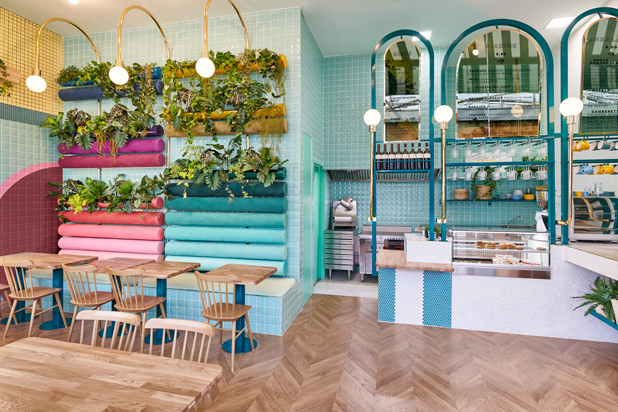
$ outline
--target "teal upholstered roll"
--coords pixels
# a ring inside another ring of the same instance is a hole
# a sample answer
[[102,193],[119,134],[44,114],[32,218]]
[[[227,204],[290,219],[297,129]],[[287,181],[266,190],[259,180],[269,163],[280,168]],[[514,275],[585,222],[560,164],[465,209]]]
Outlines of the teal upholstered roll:
[[168,255],[198,257],[233,258],[255,259],[281,261],[286,260],[287,256],[287,247],[284,245],[272,245],[232,243],[197,242],[186,241],[171,241],[166,243],[164,252]]
[[286,233],[286,229],[282,229],[222,227],[184,226],[168,226],[165,230],[165,238],[171,240],[219,242],[237,242],[260,243],[268,243],[285,244],[287,238]]
[[195,197],[186,197],[188,198],[176,197],[178,198],[168,199],[165,204],[167,208],[171,210],[194,211],[214,211],[237,212],[257,212],[278,213],[287,212],[287,198],[234,198],[232,202],[229,202],[227,197],[220,198],[216,197],[203,198]]
[[165,214],[165,224],[170,225],[205,226],[249,227],[276,228],[285,228],[287,225],[287,215],[283,213],[236,213],[214,212],[180,212],[172,211]]
[[197,270],[204,271],[210,271],[227,264],[234,264],[249,265],[273,267],[277,268],[275,275],[279,275],[281,276],[285,275],[287,269],[286,262],[282,261],[270,261],[264,260],[242,259],[214,258],[198,257],[176,256],[168,255],[165,259],[166,261],[187,262],[201,263],[201,267]]
[[[243,190],[250,196],[257,197],[285,197],[287,194],[287,183],[283,182],[276,182],[267,187],[260,183],[249,183],[242,185],[237,182],[231,182],[227,186],[231,192],[236,197],[244,197]],[[183,184],[171,183],[166,186],[167,193],[173,196],[182,196],[186,191],[186,196],[193,197],[229,197],[225,185],[216,190],[212,190],[207,186],[195,186],[190,183],[188,187]]]

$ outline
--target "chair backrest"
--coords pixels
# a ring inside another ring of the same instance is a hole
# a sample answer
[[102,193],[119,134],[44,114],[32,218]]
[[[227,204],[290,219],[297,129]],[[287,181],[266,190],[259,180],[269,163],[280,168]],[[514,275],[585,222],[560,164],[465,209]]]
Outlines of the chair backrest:
[[118,270],[107,267],[107,271],[110,277],[110,282],[112,286],[112,290],[116,301],[117,308],[127,310],[138,309],[144,306],[144,292],[143,279],[144,269],[130,269]]
[[97,282],[95,272],[99,270],[97,266],[92,265],[72,266],[67,266],[63,264],[62,266],[67,284],[72,298],[77,304],[90,305],[96,304],[98,301]]
[[[101,339],[100,347],[105,347],[106,340],[111,339],[109,348],[127,351],[131,351],[133,347],[140,322],[140,318],[138,315],[124,312],[117,312],[97,310],[83,310],[77,314],[76,320],[82,320],[80,338],[80,344],[83,343],[85,327],[85,321],[93,320],[91,346],[97,346],[99,335],[100,323],[103,323],[103,335]],[[107,338],[107,328],[114,323],[113,333],[111,338]]]
[[32,269],[34,266],[33,262],[28,260],[20,261],[12,261],[2,258],[0,261],[0,265],[4,267],[7,280],[12,294],[17,297],[25,298],[34,296],[33,286]]
[[204,311],[204,316],[209,317],[224,318],[228,317],[232,318],[235,312],[235,283],[239,280],[236,275],[217,276],[204,274],[196,271],[195,275],[197,279],[201,300]]
[[[199,353],[195,361],[200,363],[202,356],[204,347],[206,347],[206,351],[203,362],[206,363],[208,359],[209,350],[211,339],[214,334],[215,330],[213,326],[207,323],[203,323],[195,321],[164,318],[154,318],[147,321],[145,325],[145,329],[151,329],[151,336],[153,331],[161,328],[164,335],[166,330],[173,331],[173,341],[171,358],[175,358],[177,343],[177,339],[181,336],[176,332],[185,331],[182,346],[182,352],[178,359],[185,359],[185,356],[190,332],[193,332],[193,337],[190,354],[187,360],[193,361],[197,342],[201,334],[201,341],[199,344]],[[149,355],[153,352],[153,339],[150,339]],[[163,356],[165,344],[161,344],[161,356]],[[208,337],[208,341],[206,344],[206,337]]]

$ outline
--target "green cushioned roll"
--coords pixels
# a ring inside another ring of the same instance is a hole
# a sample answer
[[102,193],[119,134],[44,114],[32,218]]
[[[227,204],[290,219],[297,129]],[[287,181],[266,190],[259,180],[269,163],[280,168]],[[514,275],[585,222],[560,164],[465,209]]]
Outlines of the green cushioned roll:
[[201,257],[173,256],[169,255],[165,258],[166,261],[185,262],[191,262],[200,263],[201,267],[197,270],[204,271],[210,271],[227,264],[251,265],[258,266],[277,267],[277,271],[274,275],[285,275],[287,268],[286,262],[282,261],[268,261],[264,260],[242,259],[211,258]]
[[[244,197],[243,190],[250,196],[257,197],[285,197],[287,194],[287,183],[283,182],[276,182],[267,187],[260,183],[253,184],[249,183],[242,185],[237,182],[231,182],[227,186],[235,197]],[[191,197],[229,197],[225,185],[214,191],[207,186],[195,186],[189,183],[188,187],[183,184],[171,183],[166,186],[167,193],[172,196],[182,196],[186,191],[186,196]]]
[[168,226],[165,230],[165,238],[171,240],[199,241],[216,242],[237,242],[260,243],[270,243],[285,244],[287,238],[286,233],[286,229],[240,228],[213,227],[191,226]]
[[274,228],[285,228],[287,225],[287,215],[282,213],[281,214],[269,213],[233,213],[201,212],[178,212],[172,211],[165,214],[165,224],[170,225],[205,226],[251,227]]
[[282,261],[287,259],[287,247],[284,245],[263,245],[236,243],[222,243],[200,242],[178,241],[171,241],[166,243],[165,248],[166,255],[187,256],[225,258],[240,258]]
[[166,200],[165,204],[167,208],[171,210],[192,211],[215,211],[238,212],[260,212],[279,213],[287,211],[287,198],[234,198],[232,202],[229,202],[227,197],[220,198],[216,197],[203,198],[195,197],[188,197],[186,198],[179,197]]

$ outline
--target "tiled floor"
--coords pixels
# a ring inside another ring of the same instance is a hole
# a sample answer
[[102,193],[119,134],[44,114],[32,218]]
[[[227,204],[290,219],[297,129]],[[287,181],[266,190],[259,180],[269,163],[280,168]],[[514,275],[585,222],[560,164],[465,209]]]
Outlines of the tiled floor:
[[313,293],[316,294],[340,296],[359,297],[365,298],[378,299],[378,277],[366,276],[364,282],[360,282],[360,274],[355,273],[353,278],[349,282],[347,279],[347,272],[343,271],[333,271],[333,279],[324,278],[319,281],[315,284]]

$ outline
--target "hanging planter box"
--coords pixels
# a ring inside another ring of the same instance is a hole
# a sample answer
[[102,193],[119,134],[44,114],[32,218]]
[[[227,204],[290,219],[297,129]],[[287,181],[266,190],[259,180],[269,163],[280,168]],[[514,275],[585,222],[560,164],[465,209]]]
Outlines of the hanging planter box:
[[95,211],[91,213],[85,211],[78,214],[71,210],[69,211],[63,211],[58,214],[66,218],[69,222],[76,223],[103,224],[131,225],[150,226],[162,226],[165,222],[165,214],[161,212],[136,212],[132,213],[116,212],[108,213],[105,211]]
[[[175,70],[175,77],[179,78],[190,77],[197,77],[198,75],[195,68],[185,68],[183,69],[179,69]],[[279,55],[279,66],[283,68],[287,68],[287,59],[285,55]],[[260,67],[256,64],[252,64],[250,68],[251,71],[258,71]],[[216,67],[215,74],[224,74],[227,72]]]
[[238,182],[233,181],[222,185],[219,189],[213,190],[207,186],[196,186],[192,183],[187,183],[188,185],[173,183],[166,185],[166,191],[171,196],[183,197],[186,193],[186,197],[223,197],[228,198],[231,192],[236,198],[244,196],[243,190],[250,197],[285,197],[287,194],[287,183],[283,182],[276,182],[267,187],[260,183],[253,184],[249,183],[242,185]]
[[[260,122],[283,122],[282,132],[287,134],[289,127],[287,119],[260,119],[259,121],[255,120],[253,121],[251,127],[245,128],[243,134],[260,134],[263,128]],[[225,121],[216,121],[212,123],[218,136],[226,135],[234,135],[237,133],[231,131],[231,125],[226,125]],[[188,134],[181,130],[176,131],[172,125],[165,125],[165,134],[171,138],[184,138],[188,137]],[[199,125],[190,129],[194,136],[210,136],[211,134],[206,132],[203,125]]]
[[[214,113],[195,113],[185,112],[181,115],[184,117],[193,117],[203,121],[209,118],[214,121],[219,120],[225,120],[232,113],[234,118],[237,116],[237,112],[234,110],[230,110],[228,111],[224,111],[221,113],[212,112]],[[286,117],[287,113],[287,109],[285,104],[278,104],[276,109],[261,109],[257,110],[255,114],[255,118],[261,118],[268,117],[277,118]],[[173,119],[168,115],[167,111],[165,120],[171,123]]]
[[[104,99],[104,95],[100,86],[88,86],[84,87],[75,87],[58,90],[58,97],[63,101],[72,101],[95,100],[100,100]],[[164,85],[163,81],[154,81],[154,88],[157,95],[161,95],[163,93]],[[123,97],[127,94],[125,93],[117,93],[118,96]]]

